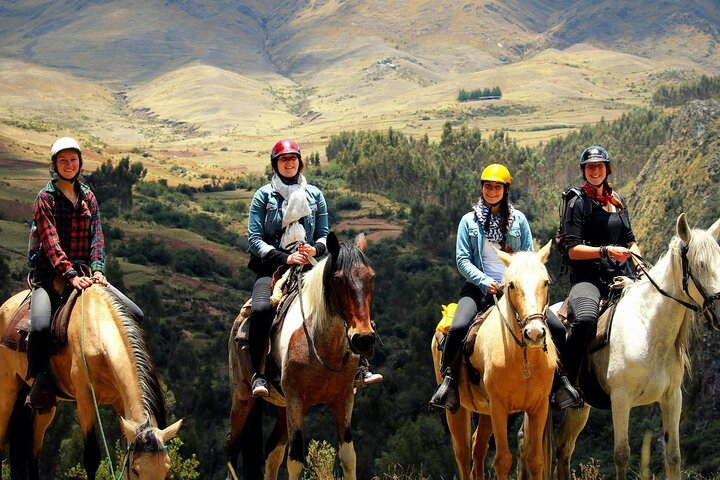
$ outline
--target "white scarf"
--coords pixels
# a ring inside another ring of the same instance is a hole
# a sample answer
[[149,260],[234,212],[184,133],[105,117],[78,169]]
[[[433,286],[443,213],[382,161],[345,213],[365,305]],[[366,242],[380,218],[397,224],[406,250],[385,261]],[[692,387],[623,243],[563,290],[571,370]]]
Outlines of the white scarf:
[[298,174],[297,183],[290,185],[283,183],[278,175],[274,174],[271,180],[272,187],[283,197],[283,202],[281,208],[283,215],[283,219],[282,224],[285,229],[280,242],[280,248],[287,250],[294,247],[299,243],[305,240],[306,233],[305,229],[299,220],[305,217],[311,213],[309,205],[307,201],[306,192],[307,181],[302,174]]

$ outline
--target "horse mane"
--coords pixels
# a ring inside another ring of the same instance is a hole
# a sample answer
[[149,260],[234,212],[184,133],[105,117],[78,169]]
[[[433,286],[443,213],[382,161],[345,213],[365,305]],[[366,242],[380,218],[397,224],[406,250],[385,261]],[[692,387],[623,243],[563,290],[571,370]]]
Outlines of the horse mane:
[[141,396],[145,412],[155,418],[158,427],[162,429],[167,426],[166,409],[163,392],[160,384],[156,369],[153,363],[144,337],[144,333],[137,321],[123,302],[109,289],[103,289],[118,315],[120,331],[124,332],[132,352],[141,391]]
[[369,260],[365,254],[352,243],[342,242],[340,246],[340,251],[335,259],[330,253],[314,267],[303,275],[303,300],[305,304],[305,314],[317,320],[317,325],[323,328],[328,325],[333,316],[339,315],[332,300],[332,284],[335,272],[341,272],[345,281],[351,281],[354,275],[353,267],[359,264],[363,265],[369,264]]

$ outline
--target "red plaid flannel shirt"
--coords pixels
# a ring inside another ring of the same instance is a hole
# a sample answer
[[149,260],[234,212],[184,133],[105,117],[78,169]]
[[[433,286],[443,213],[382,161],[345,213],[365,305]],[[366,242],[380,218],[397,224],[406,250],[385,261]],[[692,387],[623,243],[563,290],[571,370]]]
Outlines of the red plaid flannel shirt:
[[80,184],[80,195],[75,206],[57,188],[52,180],[39,193],[34,204],[34,218],[30,233],[28,251],[28,262],[31,268],[52,271],[67,278],[78,275],[71,262],[80,261],[89,263],[92,271],[104,272],[105,254],[104,237],[102,232],[99,209],[95,196],[86,185]]

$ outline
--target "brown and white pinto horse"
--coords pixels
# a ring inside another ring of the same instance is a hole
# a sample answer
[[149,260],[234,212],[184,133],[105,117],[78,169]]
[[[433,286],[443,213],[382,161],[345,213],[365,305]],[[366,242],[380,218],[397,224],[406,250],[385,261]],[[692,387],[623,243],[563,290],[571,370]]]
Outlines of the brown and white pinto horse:
[[[79,295],[70,315],[67,336],[68,344],[52,357],[52,369],[59,387],[76,401],[80,425],[84,440],[84,464],[88,479],[93,480],[100,462],[100,451],[95,434],[96,414],[93,390],[99,404],[110,404],[120,417],[122,430],[132,448],[128,457],[127,479],[158,480],[164,479],[170,467],[170,460],[164,444],[178,432],[181,420],[166,428],[166,415],[163,394],[140,327],[124,305],[110,290],[96,284],[86,289]],[[39,480],[38,463],[45,431],[54,417],[55,408],[42,414],[31,411],[24,403],[28,388],[24,380],[27,370],[27,354],[0,346],[0,457],[4,451],[6,443],[10,443],[11,478]],[[24,291],[12,297],[0,307],[0,332],[4,332],[10,318],[30,292]]]
[[[290,480],[300,478],[305,456],[303,433],[304,415],[315,404],[328,404],[335,418],[339,445],[339,452],[345,480],[354,480],[356,476],[356,456],[350,428],[354,399],[353,383],[360,353],[369,353],[376,337],[371,320],[372,286],[375,273],[365,254],[367,243],[364,235],[359,235],[353,243],[340,243],[332,231],[327,238],[328,256],[301,277],[301,291],[290,305],[281,329],[272,336],[272,356],[281,373],[279,391],[271,387],[271,395],[265,399],[277,406],[278,416],[274,431],[266,448],[265,479],[275,479],[286,450],[289,433],[290,445],[287,466]],[[241,448],[243,452],[244,475],[247,480],[262,477],[262,467],[259,461],[262,457],[261,402],[252,397],[250,386],[252,375],[248,350],[240,347],[231,333],[229,344],[229,366],[232,396],[231,431],[228,437],[229,475],[234,475],[234,468]]]
[[[549,276],[544,264],[550,252],[551,242],[547,243],[538,253],[520,251],[512,256],[498,250],[498,254],[507,267],[504,278],[505,294],[492,309],[478,330],[469,362],[479,375],[479,382],[475,381],[464,362],[458,372],[460,408],[453,414],[446,410],[446,416],[461,480],[484,478],[484,461],[490,436],[494,434],[497,451],[493,465],[498,479],[506,479],[511,468],[512,458],[508,443],[507,422],[509,414],[525,410],[530,421],[525,440],[529,449],[529,470],[533,479],[541,478],[544,470],[550,467],[543,462],[542,445],[543,430],[549,407],[548,401],[557,362],[557,354],[546,323]],[[442,352],[438,348],[438,333],[435,334],[431,346],[437,382],[442,380],[439,366]],[[480,419],[471,443],[471,412],[480,413]]]

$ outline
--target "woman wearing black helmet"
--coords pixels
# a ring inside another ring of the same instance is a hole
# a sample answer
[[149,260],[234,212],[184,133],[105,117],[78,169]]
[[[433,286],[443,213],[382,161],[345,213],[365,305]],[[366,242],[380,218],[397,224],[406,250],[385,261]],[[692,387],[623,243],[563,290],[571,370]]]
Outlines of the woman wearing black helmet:
[[127,306],[138,321],[142,321],[143,313],[132,301],[108,284],[104,276],[105,262],[105,248],[99,209],[95,196],[88,186],[78,180],[82,167],[82,154],[79,144],[71,137],[62,137],[55,141],[51,148],[51,163],[54,178],[38,193],[33,206],[33,218],[28,247],[28,263],[31,268],[30,280],[32,289],[31,306],[31,330],[28,342],[28,379],[35,379],[26,400],[27,406],[43,411],[53,407],[56,402],[54,383],[48,372],[52,335],[50,331],[52,311],[58,305],[60,293],[53,284],[59,284],[62,291],[67,284],[78,290],[88,288],[94,283],[99,283],[111,289]]
[[[599,146],[591,146],[582,151],[580,165],[584,181],[580,194],[568,202],[564,227],[572,286],[568,298],[569,313],[573,316],[572,326],[561,354],[562,362],[571,381],[575,381],[588,344],[596,333],[600,300],[607,297],[616,276],[634,276],[629,260],[633,253],[640,254],[630,223],[627,208],[623,200],[613,189],[607,178],[612,172],[608,152]],[[560,386],[551,399],[555,408],[580,407],[584,404],[580,393],[569,384]]]
[[[257,274],[252,293],[252,310],[250,318],[250,352],[253,371],[252,392],[253,396],[269,396],[267,384],[260,370],[263,357],[267,351],[269,331],[275,312],[270,300],[272,293],[272,276],[276,269],[283,265],[305,265],[311,263],[311,258],[322,256],[326,251],[325,241],[329,231],[327,205],[322,193],[316,186],[308,184],[302,172],[304,166],[299,145],[293,140],[285,139],[277,142],[270,153],[271,165],[274,172],[271,182],[256,191],[251,203],[248,224],[248,238],[251,257],[249,267]],[[362,383],[376,383],[382,380],[382,376],[363,369]]]

